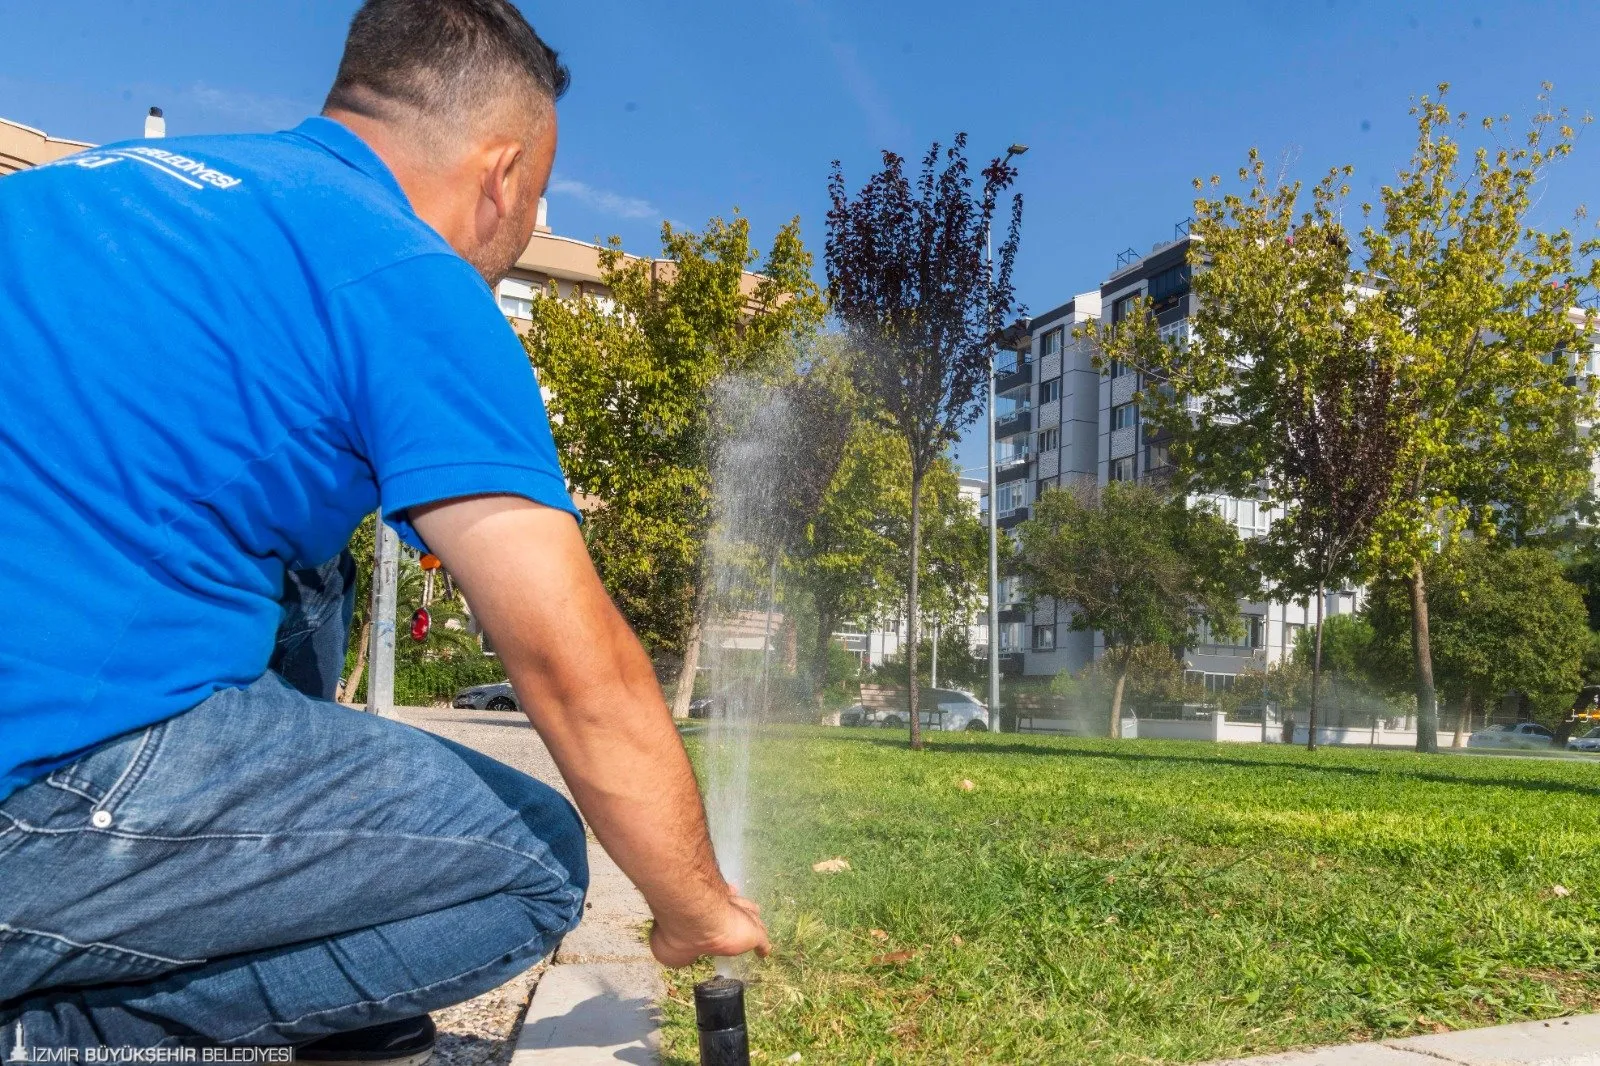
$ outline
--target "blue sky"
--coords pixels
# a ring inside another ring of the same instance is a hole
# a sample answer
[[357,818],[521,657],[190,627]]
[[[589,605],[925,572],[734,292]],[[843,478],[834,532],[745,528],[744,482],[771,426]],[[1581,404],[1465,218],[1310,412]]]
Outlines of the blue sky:
[[[690,3],[524,3],[523,11],[573,68],[574,84],[561,109],[562,141],[550,195],[552,225],[582,239],[620,233],[629,249],[652,252],[661,218],[694,225],[738,205],[762,239],[796,213],[820,261],[827,167],[837,157],[852,184],[864,180],[884,147],[912,155],[962,129],[985,157],[1020,139],[1032,148],[1021,164],[1026,211],[1016,278],[1019,298],[1037,312],[1100,283],[1123,248],[1147,249],[1190,213],[1190,177],[1235,171],[1250,145],[1309,180],[1333,163],[1353,163],[1357,196],[1373,191],[1408,157],[1408,98],[1447,79],[1458,107],[1474,112],[1530,114],[1542,79],[1577,113],[1600,111],[1594,44],[1600,37],[1600,4],[1575,0],[1407,3],[1366,0],[1109,4],[886,0],[696,0]],[[172,134],[279,128],[316,109],[332,74],[353,0],[186,2],[179,0],[0,0],[0,115],[65,137],[102,141],[137,135],[149,104],[164,106]],[[1542,224],[1558,226],[1586,199],[1600,209],[1600,127],[1592,127],[1546,188],[1538,210]]]

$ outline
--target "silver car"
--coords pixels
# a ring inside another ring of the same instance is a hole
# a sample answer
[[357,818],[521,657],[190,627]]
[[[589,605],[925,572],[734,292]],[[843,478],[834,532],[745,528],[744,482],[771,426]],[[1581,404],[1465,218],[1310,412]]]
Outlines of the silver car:
[[[921,704],[925,708],[930,695],[937,703],[937,712],[930,709],[919,709],[923,729],[933,731],[986,731],[990,729],[989,711],[970,694],[957,690],[923,690]],[[908,712],[903,710],[869,710],[860,703],[841,713],[841,725],[879,726],[885,728],[905,728],[909,723]]]
[[1595,726],[1582,735],[1570,737],[1566,743],[1566,748],[1573,751],[1600,752],[1600,726]]
[[514,711],[520,710],[520,704],[509,682],[501,682],[470,687],[457,693],[452,702],[454,708]]
[[1499,725],[1473,732],[1467,740],[1467,746],[1474,748],[1522,749],[1546,749],[1552,746],[1555,737],[1548,728],[1533,722],[1517,722]]

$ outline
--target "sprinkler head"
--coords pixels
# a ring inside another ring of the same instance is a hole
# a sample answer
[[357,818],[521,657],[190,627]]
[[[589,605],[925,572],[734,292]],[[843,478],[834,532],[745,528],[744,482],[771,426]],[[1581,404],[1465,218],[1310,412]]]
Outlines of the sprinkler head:
[[696,984],[694,991],[701,1066],[750,1066],[744,1003],[744,983],[734,978],[718,976]]

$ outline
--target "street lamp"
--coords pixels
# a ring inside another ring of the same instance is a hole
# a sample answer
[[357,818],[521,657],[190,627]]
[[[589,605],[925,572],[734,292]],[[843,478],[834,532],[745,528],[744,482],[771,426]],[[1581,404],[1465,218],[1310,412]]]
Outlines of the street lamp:
[[[995,413],[995,354],[994,339],[992,335],[989,341],[989,363],[987,379],[987,412],[988,536],[988,612],[989,706],[990,718],[996,730],[1000,729],[999,659],[998,548]],[[989,281],[993,285],[991,222],[986,221],[985,236],[987,266]],[[1002,166],[1029,150],[1025,144],[1014,143],[1007,150]]]

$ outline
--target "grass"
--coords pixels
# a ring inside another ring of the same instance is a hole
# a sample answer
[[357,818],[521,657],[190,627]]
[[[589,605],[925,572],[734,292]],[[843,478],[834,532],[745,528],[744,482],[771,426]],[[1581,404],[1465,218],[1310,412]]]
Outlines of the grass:
[[[1596,845],[1600,766],[1576,763],[1195,743],[936,734],[923,754],[907,751],[902,738],[871,731],[795,728],[762,736],[753,755],[752,892],[764,905],[778,953],[751,974],[750,1027],[755,1062],[779,1062],[799,1051],[805,1063],[1150,1063],[1191,1061],[1600,1010],[1600,851]],[[671,974],[664,1043],[667,1062],[697,1062],[690,987],[709,971]],[[849,872],[817,875],[813,862],[843,856]]]

